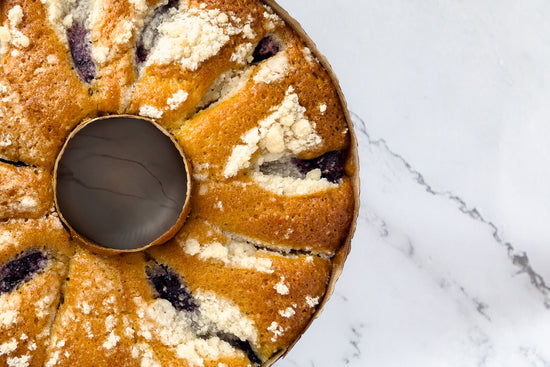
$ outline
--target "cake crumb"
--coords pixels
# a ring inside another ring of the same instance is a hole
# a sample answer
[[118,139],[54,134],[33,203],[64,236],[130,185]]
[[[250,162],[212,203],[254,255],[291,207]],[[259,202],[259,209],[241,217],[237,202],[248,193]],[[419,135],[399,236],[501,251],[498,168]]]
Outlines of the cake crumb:
[[53,65],[59,64],[58,63],[58,59],[56,55],[52,54],[51,54],[47,56],[46,60],[48,64]]
[[261,83],[270,84],[277,81],[281,79],[290,71],[290,67],[287,55],[283,52],[279,52],[278,54],[270,58],[262,63],[257,72],[253,78],[256,83]]
[[107,338],[107,339],[103,344],[102,346],[106,349],[109,350],[115,347],[120,340],[120,337],[115,335],[113,330],[112,330]]
[[46,362],[45,367],[55,367],[59,359],[60,351],[55,351],[48,361]]
[[294,92],[294,88],[291,85],[287,90],[285,97],[280,105],[272,109],[273,112],[263,120],[259,122],[259,127],[253,128],[244,134],[241,139],[244,145],[239,144],[234,147],[232,153],[227,162],[223,173],[226,178],[234,176],[241,170],[250,167],[250,161],[254,153],[261,147],[267,154],[271,154],[270,160],[276,159],[286,152],[297,154],[304,150],[319,144],[323,141],[316,132],[312,123],[305,116],[306,108],[300,105],[298,95]]
[[[0,325],[5,326],[9,326],[15,324],[17,321],[18,312],[15,310],[6,310],[1,312],[0,313]],[[2,238],[0,235],[0,243]]]
[[222,47],[228,42],[230,38],[224,31],[226,17],[221,16],[218,9],[217,14],[201,9],[190,9],[186,12],[182,13],[177,13],[172,19],[161,24],[159,28],[160,37],[157,44],[152,50],[147,65],[154,64],[166,65],[174,62],[179,64],[184,68],[193,71],[197,69],[200,63],[217,54]]
[[320,112],[323,114],[325,113],[327,109],[327,105],[323,103],[324,104],[320,104],[319,107]]
[[253,61],[253,56],[252,56],[255,46],[251,43],[245,43],[238,45],[233,53],[230,58],[230,62],[235,62],[240,65],[244,65],[245,63],[250,62],[249,63]]
[[146,105],[141,107],[139,111],[139,115],[146,117],[155,118],[160,119],[163,115],[163,111],[161,111],[154,107],[152,106]]
[[11,34],[8,27],[2,26],[0,26],[0,41],[6,43],[10,41],[11,39]]
[[24,355],[20,357],[7,358],[7,365],[10,367],[28,367],[29,365],[30,356],[28,355]]
[[8,11],[8,19],[12,28],[15,28],[19,26],[23,18],[23,13],[22,9],[20,5],[16,5]]
[[311,51],[308,47],[304,47],[302,50],[302,52],[305,58],[308,63],[313,64],[314,62],[314,60],[313,55]]
[[145,0],[129,0],[129,1],[134,7],[138,12],[143,12],[147,10],[147,1]]
[[320,169],[315,169],[307,173],[305,178],[283,177],[276,174],[265,174],[257,170],[252,172],[252,179],[256,184],[266,190],[274,193],[278,195],[297,196],[302,195],[306,195],[335,188],[339,184],[331,183],[325,178],[321,178],[321,173]]
[[0,356],[6,354],[4,355],[8,355],[10,354],[17,349],[18,343],[16,339],[14,338],[11,339],[11,340],[2,344],[0,344]]
[[283,275],[280,280],[274,287],[274,288],[277,292],[278,293],[282,295],[288,295],[289,293],[289,287],[284,282],[285,278]]
[[254,39],[255,37],[256,36],[251,27],[250,24],[246,24],[243,28],[243,37],[250,39]]
[[92,308],[88,303],[84,301],[80,305],[80,309],[82,310],[83,314],[87,315],[91,312]]
[[105,324],[107,331],[111,332],[115,327],[116,325],[116,320],[114,315],[108,315],[105,320]]
[[279,310],[279,314],[283,317],[288,318],[292,317],[296,313],[294,309],[290,307],[289,307],[284,310]]
[[284,333],[284,329],[275,321],[273,321],[269,327],[266,329],[274,334],[274,335],[271,339],[272,342],[275,342],[280,335],[281,337]]
[[105,46],[95,46],[92,48],[91,55],[92,53],[92,58],[96,63],[100,65],[104,65],[109,59],[109,48]]
[[175,110],[181,106],[188,98],[188,93],[182,90],[178,91],[171,96],[173,97],[168,98],[167,103],[171,110]]
[[238,171],[244,168],[248,168],[250,165],[250,159],[253,153],[257,150],[257,146],[260,139],[259,128],[253,128],[246,133],[241,139],[246,145],[239,145],[235,146],[229,159],[226,165],[224,172],[224,176],[228,178],[236,175]]
[[251,244],[237,240],[232,240],[227,244],[223,245],[218,242],[214,242],[202,245],[195,239],[189,239],[181,244],[182,249],[190,256],[198,255],[201,260],[214,259],[220,261],[229,266],[238,268],[253,269],[259,272],[269,273],[273,273],[272,262],[269,258],[261,257],[257,256],[258,250]]
[[310,308],[313,308],[318,305],[319,301],[319,297],[314,297],[306,296],[306,302]]

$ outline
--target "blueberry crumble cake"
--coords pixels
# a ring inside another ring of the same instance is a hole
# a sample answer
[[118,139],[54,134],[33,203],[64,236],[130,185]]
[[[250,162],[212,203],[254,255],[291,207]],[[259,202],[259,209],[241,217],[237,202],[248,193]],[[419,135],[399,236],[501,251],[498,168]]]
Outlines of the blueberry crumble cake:
[[[295,343],[329,298],[349,250],[358,208],[358,182],[356,142],[341,92],[329,66],[299,26],[271,0],[4,0],[0,1],[0,365],[14,367],[41,366],[197,366],[222,367],[269,366]],[[55,161],[70,133],[82,123],[96,117],[122,114],[148,117],[164,128],[177,141],[192,167],[192,191],[189,214],[181,230],[166,243],[141,251],[108,255],[95,252],[71,236],[56,210],[53,185]]]

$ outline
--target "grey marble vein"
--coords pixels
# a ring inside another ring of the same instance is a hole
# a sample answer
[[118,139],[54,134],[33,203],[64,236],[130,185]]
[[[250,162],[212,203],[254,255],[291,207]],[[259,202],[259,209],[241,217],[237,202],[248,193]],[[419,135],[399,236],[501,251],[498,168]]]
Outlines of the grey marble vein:
[[532,285],[537,289],[544,298],[544,304],[547,309],[550,309],[550,288],[546,283],[543,277],[531,266],[527,253],[522,251],[517,251],[511,243],[503,239],[497,226],[492,222],[484,217],[477,208],[472,208],[459,196],[448,191],[437,191],[431,185],[427,183],[423,175],[412,167],[402,156],[392,151],[388,146],[384,139],[372,140],[367,131],[366,125],[363,119],[352,111],[351,114],[357,132],[365,137],[370,144],[380,147],[392,156],[400,161],[415,181],[425,189],[425,191],[434,196],[444,197],[455,204],[458,210],[473,219],[486,225],[492,233],[493,239],[499,244],[503,246],[511,263],[518,268],[518,273],[524,274],[528,276]]

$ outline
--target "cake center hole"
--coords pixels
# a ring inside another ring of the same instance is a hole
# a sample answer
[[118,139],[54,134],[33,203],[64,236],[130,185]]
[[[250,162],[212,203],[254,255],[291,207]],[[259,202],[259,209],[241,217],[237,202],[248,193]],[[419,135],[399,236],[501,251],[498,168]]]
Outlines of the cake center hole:
[[164,242],[174,235],[184,222],[190,188],[190,173],[182,151],[166,131],[151,121],[133,116],[112,116],[93,120],[82,125],[71,134],[57,160],[54,177],[56,205],[61,218],[77,238],[91,246],[123,251],[133,251]]

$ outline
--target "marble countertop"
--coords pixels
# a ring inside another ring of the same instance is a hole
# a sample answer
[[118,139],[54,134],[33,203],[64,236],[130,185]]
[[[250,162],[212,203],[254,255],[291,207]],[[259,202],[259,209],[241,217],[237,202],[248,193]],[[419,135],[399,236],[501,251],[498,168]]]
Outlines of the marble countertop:
[[274,366],[281,367],[385,366],[550,366],[550,191],[550,47],[550,3],[540,0],[467,0],[463,1],[375,0],[299,0],[279,0],[280,4],[302,24],[335,69],[349,104],[358,137],[361,163],[361,210],[356,233],[344,272],[326,309],[289,354]]

